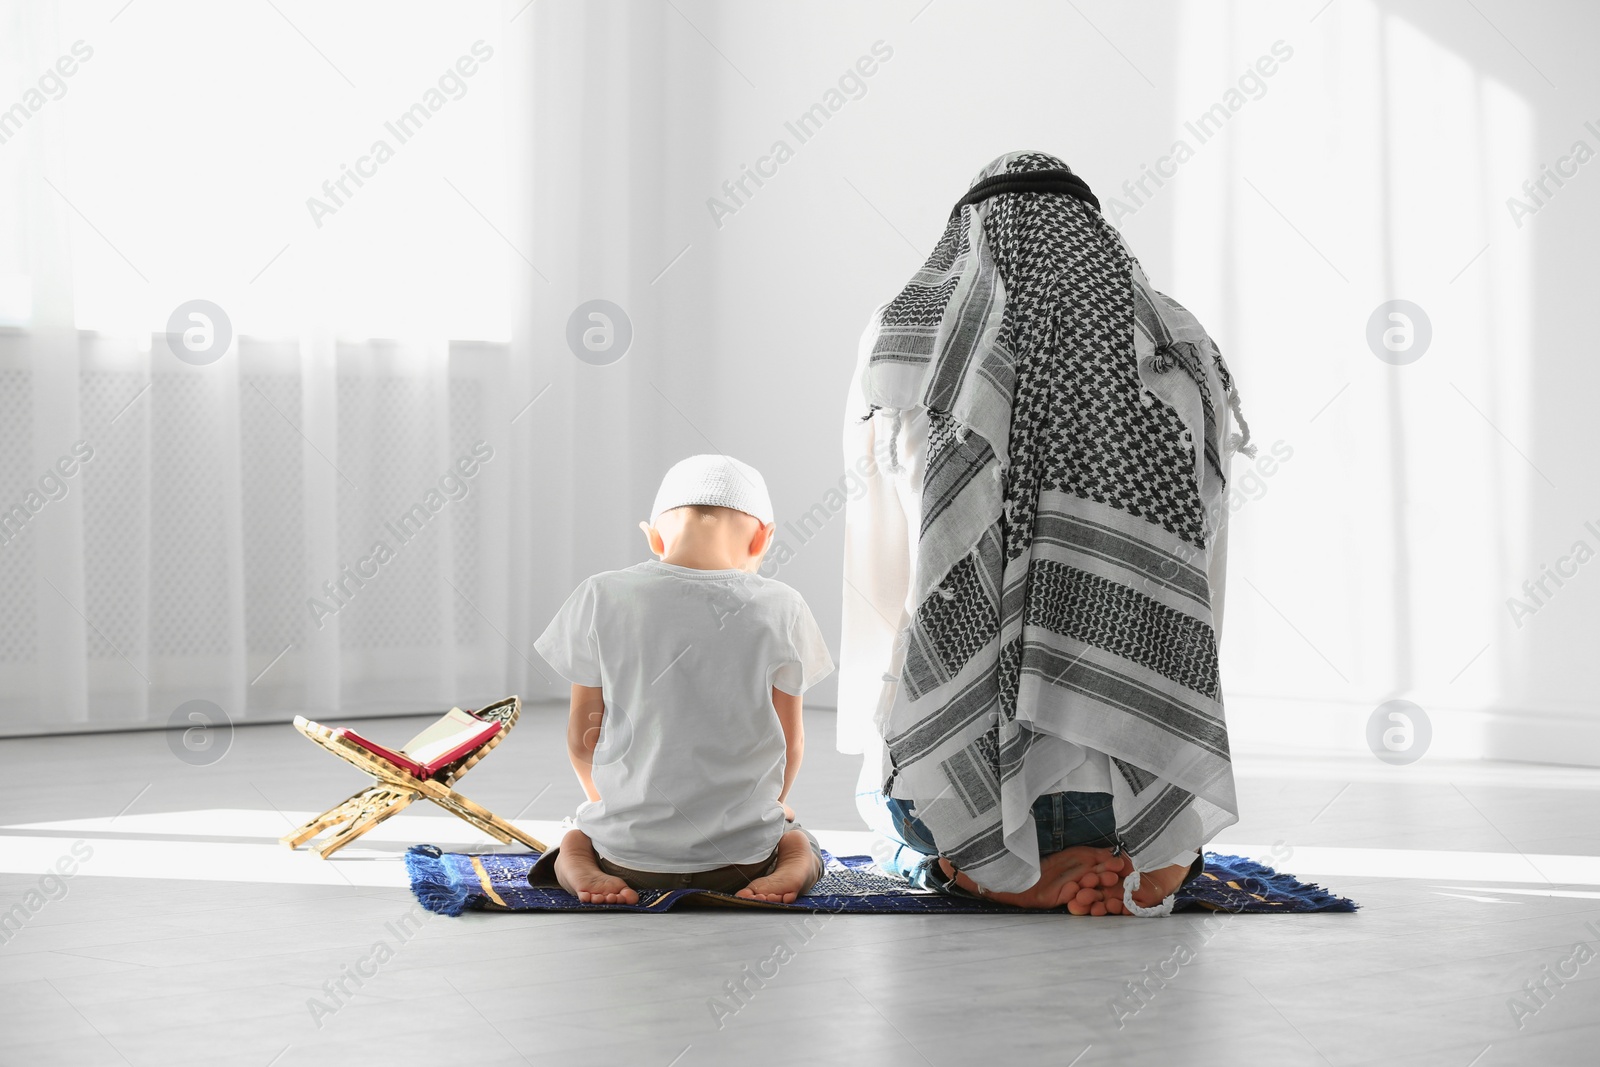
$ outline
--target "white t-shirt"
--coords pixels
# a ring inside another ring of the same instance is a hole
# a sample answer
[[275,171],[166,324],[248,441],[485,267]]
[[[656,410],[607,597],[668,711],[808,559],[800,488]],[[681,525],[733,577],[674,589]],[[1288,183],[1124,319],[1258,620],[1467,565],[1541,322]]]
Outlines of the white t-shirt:
[[739,570],[701,570],[650,560],[631,567],[592,575],[573,592],[533,647],[557,672],[574,684],[602,688],[605,708],[591,776],[602,799],[580,805],[575,820],[606,860],[636,869],[675,874],[764,860],[776,846],[785,824],[780,795],[785,767],[785,739],[770,696],[772,687],[797,696],[833,671],[833,663],[816,622],[800,594],[784,583]]

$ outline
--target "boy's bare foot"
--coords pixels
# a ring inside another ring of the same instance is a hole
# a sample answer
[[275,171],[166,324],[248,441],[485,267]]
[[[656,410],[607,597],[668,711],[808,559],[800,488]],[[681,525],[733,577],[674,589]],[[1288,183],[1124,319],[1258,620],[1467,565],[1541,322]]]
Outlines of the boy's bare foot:
[[751,881],[747,887],[738,891],[735,895],[742,898],[779,903],[792,903],[802,891],[811,887],[821,876],[816,857],[805,834],[797,829],[783,833],[778,846],[778,862],[772,873]]
[[582,831],[570,830],[563,837],[554,865],[554,874],[561,887],[584,903],[633,904],[638,903],[638,894],[621,879],[606,873],[599,868],[591,840]]
[[1120,887],[1127,860],[1108,849],[1085,846],[1074,846],[1042,857],[1040,878],[1031,888],[1015,893],[981,890],[968,876],[956,870],[943,856],[938,861],[947,878],[952,876],[959,887],[997,902],[1023,908],[1053,908],[1065,905],[1072,914],[1102,915],[1121,911],[1119,888],[1114,911],[1109,887]]

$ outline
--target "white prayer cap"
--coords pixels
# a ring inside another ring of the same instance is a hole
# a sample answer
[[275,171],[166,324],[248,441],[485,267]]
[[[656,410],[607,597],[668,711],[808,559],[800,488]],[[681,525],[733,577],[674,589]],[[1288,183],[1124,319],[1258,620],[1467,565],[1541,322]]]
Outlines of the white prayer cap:
[[664,511],[687,505],[711,505],[732,508],[754,516],[765,525],[773,522],[774,513],[765,483],[760,473],[750,466],[729,456],[702,453],[680,461],[667,472],[657,493],[651,513],[652,524]]

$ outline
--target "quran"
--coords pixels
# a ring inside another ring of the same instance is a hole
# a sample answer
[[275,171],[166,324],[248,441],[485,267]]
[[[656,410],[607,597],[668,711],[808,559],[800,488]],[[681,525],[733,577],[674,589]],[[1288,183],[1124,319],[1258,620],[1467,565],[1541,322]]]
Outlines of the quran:
[[337,728],[332,732],[419,778],[427,778],[472,752],[503,729],[502,724],[485,720],[459,708],[453,708],[448,712],[395,751],[365,737],[349,727]]

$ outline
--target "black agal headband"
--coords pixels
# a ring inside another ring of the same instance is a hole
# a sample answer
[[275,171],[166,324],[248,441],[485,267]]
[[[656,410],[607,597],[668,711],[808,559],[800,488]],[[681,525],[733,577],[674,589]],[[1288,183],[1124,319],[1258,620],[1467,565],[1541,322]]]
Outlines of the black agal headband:
[[952,208],[950,215],[954,217],[965,206],[1003,193],[1036,192],[1055,193],[1073,196],[1093,206],[1098,212],[1101,204],[1082,178],[1068,170],[1050,169],[997,175],[984,179],[973,186]]

